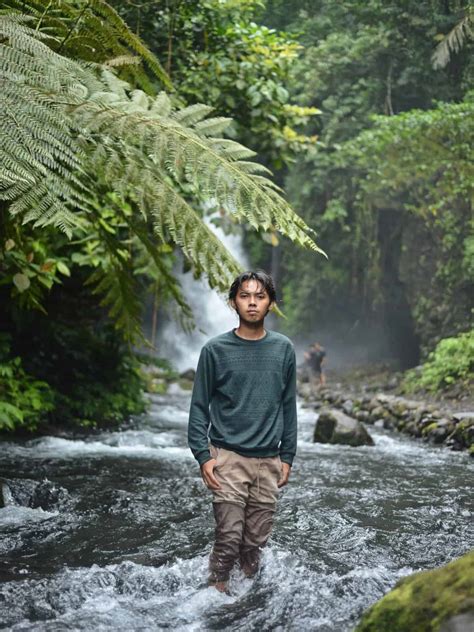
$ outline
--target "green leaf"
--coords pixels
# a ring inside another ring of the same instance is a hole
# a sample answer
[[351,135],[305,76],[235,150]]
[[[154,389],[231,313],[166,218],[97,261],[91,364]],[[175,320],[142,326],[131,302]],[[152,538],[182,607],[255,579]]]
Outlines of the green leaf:
[[60,273],[70,278],[71,274],[69,267],[63,262],[59,260],[56,263],[57,268]]
[[25,274],[21,273],[16,273],[13,277],[13,282],[17,288],[19,292],[23,292],[27,290],[30,286],[31,284],[29,278]]

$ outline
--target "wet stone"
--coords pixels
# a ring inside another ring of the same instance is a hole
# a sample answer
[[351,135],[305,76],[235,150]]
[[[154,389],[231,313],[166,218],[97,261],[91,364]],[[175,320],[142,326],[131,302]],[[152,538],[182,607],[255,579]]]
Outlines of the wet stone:
[[349,415],[352,413],[354,406],[353,401],[349,399],[347,400],[345,400],[342,405],[342,408],[345,413]]
[[374,444],[373,440],[361,422],[346,415],[340,411],[333,409],[329,409],[321,412],[316,422],[313,438],[313,442],[320,443],[342,444],[354,446],[367,445],[372,446]]
[[49,510],[54,509],[66,502],[68,498],[68,491],[62,487],[56,485],[47,480],[44,480],[37,485],[30,499],[29,506],[33,508],[40,508],[44,510]]

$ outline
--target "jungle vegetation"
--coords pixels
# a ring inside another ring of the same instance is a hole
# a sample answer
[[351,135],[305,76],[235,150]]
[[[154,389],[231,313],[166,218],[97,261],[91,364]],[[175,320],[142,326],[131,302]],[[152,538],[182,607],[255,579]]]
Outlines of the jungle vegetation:
[[[285,313],[289,314],[288,333],[306,332],[324,338],[326,334],[347,348],[357,342],[370,349],[373,339],[384,339],[386,354],[392,356],[403,369],[422,362],[441,340],[471,330],[474,288],[473,229],[473,97],[474,79],[473,2],[456,1],[386,2],[334,2],[322,0],[287,3],[274,0],[267,2],[264,16],[267,24],[296,35],[305,49],[294,69],[290,92],[300,105],[317,107],[322,113],[313,119],[308,132],[319,136],[319,143],[289,167],[283,182],[294,207],[319,234],[321,244],[329,254],[329,262],[317,261],[283,241],[280,254]],[[375,360],[381,349],[375,348]]]
[[186,269],[196,276],[205,275],[216,291],[225,291],[239,267],[205,223],[203,215],[218,212],[213,222],[230,231],[241,225],[253,264],[270,268],[280,284],[285,332],[310,337],[331,327],[346,344],[374,329],[390,332],[391,351],[406,368],[430,354],[438,342],[470,330],[474,263],[472,200],[473,51],[471,3],[452,0],[411,2],[268,0],[115,0],[5,0],[0,10],[0,210],[0,429],[34,429],[46,423],[90,425],[116,421],[144,409],[141,361],[132,348],[142,337],[141,317],[147,299],[172,309],[184,328],[193,327],[192,314],[173,271],[181,251]]
[[[265,232],[280,232],[303,247],[319,252],[310,229],[285,200],[265,165],[251,160],[256,153],[224,133],[232,120],[223,116],[211,116],[212,105],[188,101],[189,93],[177,91],[158,57],[133,32],[112,6],[105,2],[18,1],[3,2],[0,18],[2,93],[0,138],[2,225],[2,361],[1,425],[9,429],[21,424],[34,429],[46,412],[50,418],[87,424],[141,410],[140,375],[131,345],[141,337],[141,310],[145,291],[153,291],[162,300],[175,300],[184,326],[192,326],[192,315],[172,271],[175,249],[179,247],[196,276],[206,275],[211,286],[225,292],[240,267],[203,220],[203,203],[231,219]],[[307,113],[303,110],[281,112],[282,125],[287,127],[291,119]],[[221,3],[214,3],[215,14]]]

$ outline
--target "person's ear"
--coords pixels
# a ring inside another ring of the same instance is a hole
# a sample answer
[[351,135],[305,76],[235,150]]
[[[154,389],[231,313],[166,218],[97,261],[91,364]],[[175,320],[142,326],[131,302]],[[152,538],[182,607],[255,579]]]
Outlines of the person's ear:
[[271,302],[270,303],[268,309],[269,312],[272,312],[274,310],[275,306],[275,302],[273,301]]
[[237,312],[236,304],[234,299],[229,299],[229,303],[232,309]]

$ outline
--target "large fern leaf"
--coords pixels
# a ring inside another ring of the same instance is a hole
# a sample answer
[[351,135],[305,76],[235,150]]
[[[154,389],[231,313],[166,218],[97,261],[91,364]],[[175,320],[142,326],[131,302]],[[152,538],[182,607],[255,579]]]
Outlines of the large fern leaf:
[[452,29],[447,35],[443,37],[436,47],[431,59],[434,69],[441,69],[447,66],[451,58],[452,53],[458,53],[464,46],[467,40],[474,37],[473,29],[474,11],[474,7],[471,5],[466,8],[465,14]]
[[[168,75],[156,57],[132,31],[110,4],[102,0],[3,0],[2,5],[3,9],[29,15],[36,30],[43,33],[52,35],[51,45],[53,49],[68,57],[97,63],[109,64],[120,58],[122,71],[126,79],[150,93],[155,92],[152,80],[158,81],[159,85],[170,90],[172,85]],[[148,74],[142,66],[142,62],[147,66]]]
[[[76,224],[93,215],[98,191],[117,191],[123,199],[132,197],[143,222],[153,225],[156,236],[164,242],[173,242],[181,248],[198,273],[206,273],[211,285],[225,292],[240,267],[196,212],[197,202],[211,200],[239,220],[259,229],[277,230],[302,246],[321,252],[311,237],[312,232],[281,196],[278,188],[266,176],[266,169],[251,160],[254,153],[234,141],[217,137],[229,121],[210,117],[211,110],[206,104],[175,110],[165,92],[153,97],[130,86],[106,68],[75,61],[57,53],[58,37],[30,27],[32,17],[6,14],[0,16],[0,198],[9,201],[11,213],[38,226],[54,225],[70,234]],[[115,262],[111,262],[107,274],[97,273],[93,280],[115,315],[131,291]],[[136,310],[131,300],[132,311],[119,317],[127,328],[136,320]],[[145,248],[150,249],[150,242],[137,230]]]

